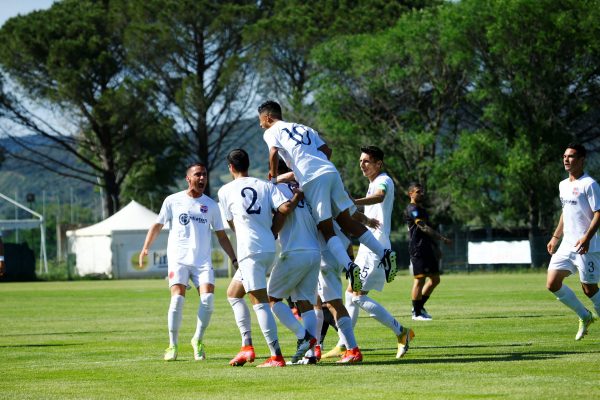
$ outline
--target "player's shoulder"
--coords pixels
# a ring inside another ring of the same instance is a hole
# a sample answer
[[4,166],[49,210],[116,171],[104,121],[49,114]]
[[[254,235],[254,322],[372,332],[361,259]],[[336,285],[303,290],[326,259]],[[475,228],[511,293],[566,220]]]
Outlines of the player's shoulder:
[[387,173],[383,172],[382,172],[374,179],[374,183],[381,184],[383,184],[389,187],[392,187],[393,185],[393,181],[389,175]]
[[208,205],[216,205],[217,203],[213,198],[205,194],[204,194],[198,199],[203,203],[204,203]]
[[182,191],[176,192],[169,195],[165,198],[164,202],[167,203],[172,203],[181,199],[185,196],[186,196],[186,191],[184,190]]
[[581,182],[586,186],[598,185],[598,183],[593,177],[586,173],[584,173],[582,177],[580,179]]

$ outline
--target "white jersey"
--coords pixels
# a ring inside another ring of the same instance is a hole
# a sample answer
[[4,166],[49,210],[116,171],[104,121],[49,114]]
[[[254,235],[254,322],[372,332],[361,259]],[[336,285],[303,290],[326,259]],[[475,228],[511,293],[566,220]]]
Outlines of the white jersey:
[[[302,200],[291,214],[286,217],[284,224],[279,233],[280,241],[283,253],[295,250],[320,250],[318,238],[318,232],[314,220],[306,202]],[[286,198],[290,199],[293,197],[292,184],[280,183],[277,186]]]
[[333,163],[329,161],[324,153],[317,149],[325,144],[316,131],[309,127],[299,124],[282,121],[278,121],[263,133],[263,138],[269,148],[275,147],[279,149],[279,153],[289,167],[293,170],[296,179],[302,186],[319,176],[326,173],[336,173],[338,172]]
[[209,197],[205,195],[195,198],[188,195],[185,190],[168,196],[163,203],[156,222],[165,225],[168,221],[170,228],[167,250],[167,257],[169,261],[191,266],[204,266],[211,265],[212,239],[211,227],[213,231],[220,231],[224,229],[218,204]]
[[222,187],[218,192],[219,202],[225,217],[228,221],[233,221],[236,230],[237,252],[237,258],[241,260],[252,254],[266,252],[275,252],[275,240],[271,231],[272,221],[272,212],[288,200],[278,189],[275,185],[259,179],[250,177],[237,178]]
[[[560,198],[562,204],[563,230],[563,238],[560,246],[557,252],[564,253],[574,251],[574,245],[585,233],[588,229],[593,218],[594,212],[600,210],[600,187],[596,181],[585,172],[580,178],[570,182],[568,178],[560,182],[559,186]],[[597,232],[590,241],[589,252],[600,252],[600,239]]]
[[371,205],[366,205],[364,208],[364,213],[367,217],[378,220],[381,225],[380,229],[369,228],[378,240],[379,240],[383,233],[388,239],[391,231],[391,217],[393,208],[394,196],[394,184],[391,178],[385,173],[381,173],[369,184],[367,195],[368,197],[378,190],[384,191],[385,195],[383,202]]

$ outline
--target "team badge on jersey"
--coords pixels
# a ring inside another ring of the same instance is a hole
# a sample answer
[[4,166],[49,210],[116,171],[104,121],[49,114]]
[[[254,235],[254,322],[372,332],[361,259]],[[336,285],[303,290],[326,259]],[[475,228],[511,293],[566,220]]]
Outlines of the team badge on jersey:
[[180,224],[185,225],[186,225],[190,222],[190,218],[188,214],[184,213],[183,213],[179,216],[178,220],[179,219]]
[[579,189],[576,185],[573,189],[572,193],[574,196],[578,196],[579,194]]
[[418,217],[419,215],[418,211],[417,210],[413,210],[411,213],[414,218]]
[[200,212],[205,213],[209,212],[208,211],[208,206],[207,206],[203,204],[201,204],[200,207]]

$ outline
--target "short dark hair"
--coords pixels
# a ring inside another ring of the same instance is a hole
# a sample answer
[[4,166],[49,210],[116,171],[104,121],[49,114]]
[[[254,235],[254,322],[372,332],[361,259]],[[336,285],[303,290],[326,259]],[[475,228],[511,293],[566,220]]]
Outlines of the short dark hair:
[[235,149],[230,151],[227,157],[228,163],[232,165],[234,169],[238,172],[247,172],[250,166],[250,162],[248,154],[245,150],[241,149]]
[[258,113],[261,114],[266,112],[268,114],[276,118],[281,120],[282,118],[282,110],[280,104],[273,100],[267,100],[258,107]]
[[186,169],[186,174],[189,173],[190,169],[191,169],[194,167],[202,167],[205,169],[207,169],[206,165],[204,163],[200,162],[195,162],[193,163],[188,165]]
[[587,153],[585,148],[582,144],[578,143],[572,142],[568,144],[566,148],[568,149],[572,149],[576,151],[578,157],[586,158],[586,153]]
[[378,161],[383,161],[384,157],[384,153],[379,147],[370,145],[368,146],[364,146],[360,148],[361,152],[369,155],[373,157]]
[[421,188],[422,190],[423,186],[418,182],[411,182],[408,187],[408,191],[409,193],[413,191],[417,188]]

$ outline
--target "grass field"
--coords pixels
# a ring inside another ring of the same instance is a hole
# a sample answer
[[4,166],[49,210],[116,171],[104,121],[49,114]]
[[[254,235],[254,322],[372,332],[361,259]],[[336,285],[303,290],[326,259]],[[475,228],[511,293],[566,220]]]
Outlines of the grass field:
[[[387,398],[418,399],[447,398],[600,398],[600,322],[592,325],[589,335],[579,342],[574,341],[578,319],[544,289],[545,275],[541,273],[498,274],[446,275],[427,307],[435,321],[414,323],[410,319],[409,276],[400,276],[381,293],[374,292],[374,296],[403,323],[414,328],[417,337],[403,360],[395,360],[395,338],[391,332],[362,313],[355,332],[364,355],[363,364],[342,366],[326,360],[315,366],[297,366],[275,369],[257,369],[251,364],[238,368],[228,367],[228,361],[239,349],[240,339],[225,292],[228,280],[218,279],[214,314],[205,338],[208,360],[195,362],[188,342],[195,328],[196,295],[188,296],[185,308],[179,360],[170,364],[161,360],[167,341],[166,318],[169,296],[164,280],[5,283],[0,285],[0,399],[188,399],[358,399]],[[259,362],[267,358],[268,350],[253,314],[254,341]],[[295,337],[279,324],[281,347],[288,358],[295,348]],[[325,341],[326,349],[335,344],[334,330]],[[577,279],[571,278],[566,282],[579,293]]]

